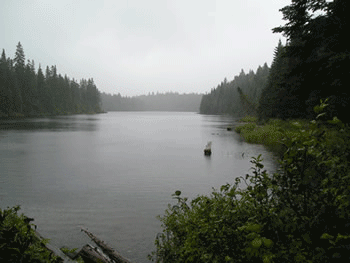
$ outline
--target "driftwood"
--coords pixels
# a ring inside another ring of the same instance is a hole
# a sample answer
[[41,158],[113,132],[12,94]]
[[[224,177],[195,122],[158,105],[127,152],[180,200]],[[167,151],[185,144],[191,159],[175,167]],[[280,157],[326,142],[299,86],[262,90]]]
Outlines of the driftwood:
[[119,254],[119,253],[109,246],[103,241],[96,237],[96,236],[86,229],[82,228],[81,231],[85,232],[90,238],[102,251],[105,254],[109,257],[111,261],[101,261],[104,263],[106,262],[111,263],[109,262],[116,263],[133,263]]
[[101,253],[98,249],[91,246],[91,245],[88,244],[84,246],[74,258],[75,259],[76,259],[80,256],[84,261],[86,263],[93,263],[97,262],[104,263],[114,263],[110,259]]

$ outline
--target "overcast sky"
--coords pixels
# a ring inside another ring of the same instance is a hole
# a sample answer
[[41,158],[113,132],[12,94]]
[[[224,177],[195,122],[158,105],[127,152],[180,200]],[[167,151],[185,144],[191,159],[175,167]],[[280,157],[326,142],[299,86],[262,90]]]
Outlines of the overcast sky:
[[37,69],[40,62],[43,69],[47,66],[56,65],[59,74],[68,75],[71,79],[92,78],[100,91],[115,94],[119,93],[124,96],[132,96],[153,92],[205,93],[217,86],[226,76],[229,81],[243,69],[247,73],[250,69],[255,70],[266,62],[270,66],[273,56],[273,51],[280,39],[285,42],[281,34],[273,34],[271,28],[284,24],[279,9],[289,4],[289,0],[124,0],[13,0],[7,0],[0,3],[0,48],[5,50],[7,57],[14,58],[17,42],[21,42],[27,59],[34,60]]

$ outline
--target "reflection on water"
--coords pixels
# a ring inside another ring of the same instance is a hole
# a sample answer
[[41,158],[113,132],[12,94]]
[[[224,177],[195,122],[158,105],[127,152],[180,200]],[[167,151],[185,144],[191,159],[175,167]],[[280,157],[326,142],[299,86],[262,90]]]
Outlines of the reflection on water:
[[[235,177],[243,175],[250,170],[250,157],[262,153],[268,170],[273,170],[275,164],[271,155],[262,146],[247,144],[235,132],[227,131],[227,125],[234,126],[235,120],[227,116],[205,116],[191,113],[133,112],[117,112],[100,115],[88,115],[30,119],[16,121],[0,121],[0,208],[20,204],[27,215],[34,218],[40,232],[55,245],[79,248],[90,241],[80,231],[79,226],[86,227],[134,262],[148,262],[146,257],[154,248],[153,243],[156,233],[160,231],[160,223],[155,216],[164,213],[168,203],[173,202],[171,195],[176,190],[181,190],[184,196],[192,198],[200,194],[209,194],[213,187],[218,188],[223,184],[234,182]],[[204,157],[203,150],[208,141],[212,141],[212,156]]]
[[39,131],[41,130],[57,132],[58,131],[93,131],[97,128],[96,122],[100,121],[98,118],[87,115],[75,115],[73,116],[61,116],[45,118],[20,119],[18,120],[0,120],[0,132],[5,130],[10,131]]

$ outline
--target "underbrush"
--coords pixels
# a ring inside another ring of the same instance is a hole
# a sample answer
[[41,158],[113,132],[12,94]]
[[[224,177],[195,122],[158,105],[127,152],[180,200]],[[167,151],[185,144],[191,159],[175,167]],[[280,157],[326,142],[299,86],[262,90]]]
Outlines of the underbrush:
[[32,262],[39,263],[49,262],[54,263],[62,262],[63,261],[46,248],[47,240],[40,239],[35,233],[30,223],[33,219],[29,218],[22,214],[18,213],[20,206],[15,206],[15,207],[2,210],[0,208],[0,262],[24,262],[28,263]]
[[[157,262],[273,262],[277,263],[292,262],[348,262],[350,258],[350,157],[350,129],[336,118],[328,122],[323,121],[321,112],[315,120],[308,123],[298,121],[282,122],[278,120],[271,120],[265,128],[260,128],[255,124],[251,124],[245,130],[253,138],[254,131],[258,130],[256,137],[262,142],[263,134],[276,134],[285,149],[280,160],[280,170],[274,174],[268,174],[264,168],[261,156],[252,159],[252,173],[236,178],[234,183],[223,185],[219,190],[215,190],[208,196],[199,196],[192,200],[182,197],[179,190],[172,195],[178,204],[170,205],[163,216],[159,216],[164,231],[155,239],[156,250],[148,257]],[[322,102],[320,109],[322,110],[328,105]],[[284,131],[281,126],[289,128]]]

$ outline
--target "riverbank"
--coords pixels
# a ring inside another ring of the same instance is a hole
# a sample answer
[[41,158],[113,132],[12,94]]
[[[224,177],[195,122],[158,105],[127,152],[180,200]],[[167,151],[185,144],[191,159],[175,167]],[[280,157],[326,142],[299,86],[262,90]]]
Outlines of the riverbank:
[[289,121],[271,120],[261,125],[254,120],[237,126],[236,130],[249,142],[262,144],[282,151],[279,170],[272,174],[265,171],[261,156],[251,158],[252,172],[236,179],[234,184],[221,185],[220,190],[214,190],[210,196],[199,196],[191,201],[181,195],[181,191],[176,191],[173,197],[178,200],[177,205],[169,206],[161,220],[164,234],[156,238],[157,250],[153,252],[152,259],[157,259],[174,262],[183,262],[189,259],[194,262],[340,262],[350,258],[349,247],[350,240],[349,229],[350,209],[349,196],[350,173],[349,160],[350,138],[349,127],[335,117],[331,121],[323,120],[326,116],[321,113],[312,121],[291,120]]
[[81,112],[71,112],[51,113],[38,113],[28,114],[16,113],[12,113],[8,115],[2,114],[0,112],[0,120],[17,120],[29,118],[48,118],[60,116],[64,116],[81,115],[85,115],[104,114],[108,112],[104,111],[89,111],[83,112],[79,111]]
[[286,149],[286,145],[282,141],[288,138],[291,138],[299,133],[301,129],[308,129],[310,126],[310,122],[303,120],[293,120],[285,121],[278,119],[271,119],[266,122],[262,124],[258,123],[257,118],[248,116],[240,120],[241,124],[235,127],[235,131],[243,137],[246,142],[254,144],[261,144],[265,146],[270,150],[275,153],[279,155],[283,154]]
[[17,206],[2,210],[0,207],[0,262],[28,262],[63,263],[81,263],[85,262],[96,263],[100,262],[103,263],[111,262],[126,263],[132,263],[116,251],[102,240],[98,238],[88,230],[82,228],[81,231],[85,232],[91,240],[95,243],[97,247],[92,246],[88,244],[84,246],[77,252],[74,252],[78,249],[69,249],[64,247],[60,249],[49,243],[49,239],[44,238],[41,234],[37,232],[37,226],[31,222],[35,220],[19,212],[21,206]]

